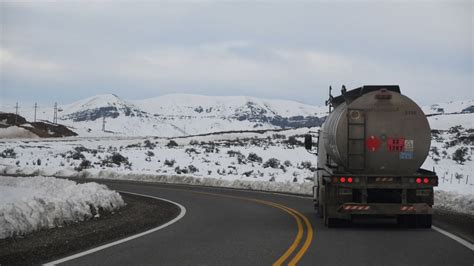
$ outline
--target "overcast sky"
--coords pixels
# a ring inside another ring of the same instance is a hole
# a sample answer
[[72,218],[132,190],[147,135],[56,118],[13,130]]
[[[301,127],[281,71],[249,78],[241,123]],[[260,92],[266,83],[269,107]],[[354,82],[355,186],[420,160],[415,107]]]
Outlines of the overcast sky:
[[474,9],[472,1],[402,2],[302,2],[288,1],[270,2],[200,2],[122,3],[84,1],[70,2],[30,2],[14,3],[0,0],[1,45],[0,50],[0,104],[40,102],[46,104],[54,102],[67,103],[97,94],[114,93],[126,99],[140,99],[172,93],[188,93],[210,95],[246,95],[259,97],[288,99],[321,106],[327,98],[327,88],[331,84],[337,93],[343,83],[350,89],[366,84],[400,84],[403,93],[423,104],[473,98],[473,17]]

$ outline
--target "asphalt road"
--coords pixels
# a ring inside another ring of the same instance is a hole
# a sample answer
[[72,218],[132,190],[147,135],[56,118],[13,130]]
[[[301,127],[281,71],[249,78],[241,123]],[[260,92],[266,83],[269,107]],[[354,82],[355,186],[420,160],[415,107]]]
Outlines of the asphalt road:
[[355,227],[327,229],[313,210],[311,199],[284,195],[211,188],[164,185],[108,182],[102,181],[112,189],[144,194],[172,200],[183,205],[186,209],[186,214],[182,219],[166,228],[133,240],[63,263],[65,265],[271,265],[280,262],[285,265],[292,262],[302,265],[474,265],[474,252],[455,241],[431,229],[411,229],[394,227],[387,222]]

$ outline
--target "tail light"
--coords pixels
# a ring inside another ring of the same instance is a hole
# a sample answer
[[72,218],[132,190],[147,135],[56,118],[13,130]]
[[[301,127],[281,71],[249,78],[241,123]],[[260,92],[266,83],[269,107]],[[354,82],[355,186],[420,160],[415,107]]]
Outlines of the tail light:
[[429,183],[429,179],[428,178],[424,178],[423,181],[423,183],[428,184]]
[[416,182],[417,184],[421,184],[422,183],[422,179],[420,178],[416,178]]
[[340,177],[334,176],[331,179],[332,183],[346,183],[350,184],[355,183],[359,183],[361,181],[359,177],[354,177],[350,176],[348,177],[344,176]]

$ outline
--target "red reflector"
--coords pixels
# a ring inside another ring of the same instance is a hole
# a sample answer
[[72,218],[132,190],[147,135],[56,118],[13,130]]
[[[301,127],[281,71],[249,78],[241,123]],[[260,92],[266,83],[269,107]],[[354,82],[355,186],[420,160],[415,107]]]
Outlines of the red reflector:
[[429,180],[428,178],[424,178],[423,181],[425,184],[428,184]]
[[416,178],[416,183],[420,184],[422,182],[421,178]]
[[347,183],[352,183],[353,182],[353,178],[352,177],[348,177],[347,181],[349,182]]
[[345,183],[346,179],[345,177],[341,177],[340,180],[341,183]]

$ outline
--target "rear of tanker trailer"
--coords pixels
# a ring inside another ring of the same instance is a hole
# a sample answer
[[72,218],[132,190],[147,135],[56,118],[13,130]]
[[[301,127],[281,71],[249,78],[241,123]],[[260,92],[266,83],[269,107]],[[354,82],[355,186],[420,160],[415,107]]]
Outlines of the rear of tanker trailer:
[[[395,217],[401,225],[431,228],[433,200],[434,202],[433,187],[439,183],[436,173],[420,168],[428,154],[431,140],[430,128],[425,115],[419,106],[406,96],[402,95],[398,86],[390,85],[370,85],[347,91],[343,90],[339,97],[330,97],[328,103],[333,109],[326,119],[318,135],[318,168],[315,176],[314,199],[320,216],[329,228],[362,216]],[[307,149],[313,141],[309,140]]]

